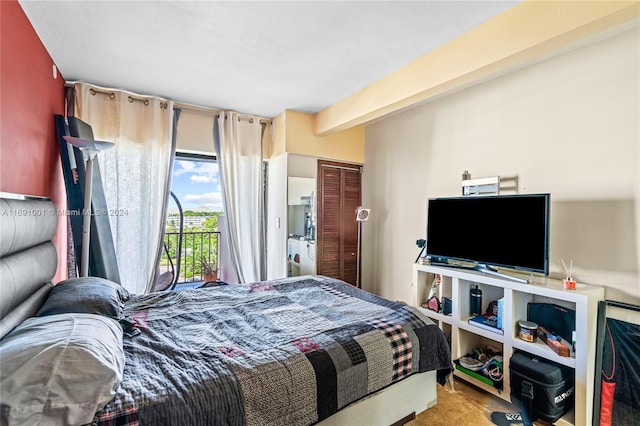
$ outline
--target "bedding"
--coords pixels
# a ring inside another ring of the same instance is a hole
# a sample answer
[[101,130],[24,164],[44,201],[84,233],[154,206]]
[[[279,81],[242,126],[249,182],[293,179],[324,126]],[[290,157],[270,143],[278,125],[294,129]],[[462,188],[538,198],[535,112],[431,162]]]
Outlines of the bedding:
[[126,356],[123,377],[112,401],[96,414],[93,425],[157,424],[208,425],[309,425],[326,418],[349,404],[415,373],[438,370],[441,385],[451,368],[449,347],[441,330],[415,308],[375,296],[338,280],[319,276],[306,276],[264,282],[130,296],[124,303],[124,315],[133,318],[139,335],[124,338],[123,345]]
[[125,358],[122,343],[122,329],[117,321],[102,316],[90,314],[60,314],[43,317],[33,317],[26,320],[0,341],[0,382],[3,425],[38,425],[59,424],[76,425],[90,423],[96,412],[114,397],[116,389],[122,379]]
[[95,277],[79,277],[65,280],[54,286],[42,307],[38,311],[37,316],[42,316],[66,313],[82,313],[102,315],[119,320],[123,318],[124,301],[129,297],[129,293],[121,285],[106,279]]

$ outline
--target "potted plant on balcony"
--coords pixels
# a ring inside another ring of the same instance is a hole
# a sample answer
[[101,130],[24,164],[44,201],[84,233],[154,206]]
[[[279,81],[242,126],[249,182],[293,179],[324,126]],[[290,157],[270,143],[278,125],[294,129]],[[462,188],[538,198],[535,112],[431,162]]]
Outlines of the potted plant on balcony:
[[201,265],[203,277],[205,283],[219,280],[218,279],[218,272],[217,263],[215,259],[211,261],[201,260]]

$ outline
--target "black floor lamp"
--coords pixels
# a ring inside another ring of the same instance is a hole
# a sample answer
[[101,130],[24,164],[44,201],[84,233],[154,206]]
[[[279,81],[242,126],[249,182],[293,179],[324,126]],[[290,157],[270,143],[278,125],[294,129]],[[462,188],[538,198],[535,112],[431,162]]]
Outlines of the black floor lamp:
[[79,148],[84,154],[86,159],[83,218],[82,239],[82,256],[80,266],[80,277],[88,277],[89,257],[90,229],[91,227],[91,206],[92,184],[93,160],[98,153],[113,147],[115,143],[109,142],[85,139],[69,136],[63,136],[64,140],[72,145]]
[[356,220],[358,224],[358,228],[357,249],[358,250],[357,257],[357,270],[356,283],[358,288],[361,288],[360,276],[361,258],[361,241],[362,223],[368,220],[370,212],[370,209],[367,209],[360,207],[356,211]]

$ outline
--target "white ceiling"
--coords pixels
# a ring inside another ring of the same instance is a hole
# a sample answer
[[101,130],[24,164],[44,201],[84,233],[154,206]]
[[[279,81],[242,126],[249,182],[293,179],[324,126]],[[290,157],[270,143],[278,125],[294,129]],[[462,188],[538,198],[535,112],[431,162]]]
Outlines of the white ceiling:
[[42,1],[20,0],[23,9],[66,81],[79,81],[172,99],[180,102],[273,118],[286,109],[314,113],[346,97],[516,4],[520,1],[451,1],[257,1]]

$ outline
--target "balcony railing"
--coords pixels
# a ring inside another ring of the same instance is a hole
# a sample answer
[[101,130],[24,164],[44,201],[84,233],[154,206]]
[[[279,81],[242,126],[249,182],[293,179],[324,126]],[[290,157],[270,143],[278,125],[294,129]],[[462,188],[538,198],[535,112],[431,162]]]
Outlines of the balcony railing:
[[[179,277],[177,283],[182,283],[196,281],[204,281],[204,276],[202,262],[204,261],[210,264],[218,265],[220,232],[215,231],[198,231],[192,232],[185,230],[182,235],[182,251],[180,259],[180,266]],[[170,271],[178,273],[171,268],[177,268],[177,256],[179,232],[165,232],[164,237],[164,242],[167,249],[163,253],[160,264],[160,273]],[[171,260],[167,255],[168,251]]]

